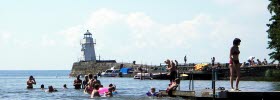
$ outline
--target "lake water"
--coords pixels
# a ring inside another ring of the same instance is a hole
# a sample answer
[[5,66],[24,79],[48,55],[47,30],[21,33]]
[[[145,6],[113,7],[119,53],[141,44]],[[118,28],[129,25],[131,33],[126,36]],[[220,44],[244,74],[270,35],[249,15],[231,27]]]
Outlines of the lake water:
[[[89,95],[83,93],[83,90],[75,90],[72,84],[75,78],[71,78],[67,75],[71,72],[67,70],[48,70],[50,71],[35,70],[8,71],[7,71],[3,70],[0,73],[0,98],[9,100],[14,99],[28,100],[47,99],[74,99],[72,100],[81,99],[90,99]],[[117,87],[118,94],[111,98],[102,97],[98,99],[110,99],[116,100],[117,99],[123,100],[124,99],[131,99],[129,100],[138,99],[154,99],[152,98],[146,97],[145,92],[149,91],[150,87],[154,87],[158,90],[165,90],[170,80],[138,80],[131,78],[117,78],[101,77],[99,79],[105,88],[111,83],[115,84]],[[280,91],[280,82],[274,82],[252,81],[240,81],[240,89],[243,91]],[[200,95],[200,90],[211,87],[211,80],[194,80],[194,86],[196,91],[196,95]],[[26,89],[26,81],[31,74],[35,77],[37,84],[33,86],[35,89],[30,90]],[[45,84],[45,88],[50,85],[54,86],[58,91],[53,93],[47,93],[43,90],[39,89],[41,84]],[[230,90],[229,81],[216,81],[216,87],[224,87]],[[181,80],[181,90],[188,90],[189,82],[188,80]],[[180,97],[172,98],[167,97],[162,99],[181,99]],[[62,89],[63,84],[67,84],[68,89]]]

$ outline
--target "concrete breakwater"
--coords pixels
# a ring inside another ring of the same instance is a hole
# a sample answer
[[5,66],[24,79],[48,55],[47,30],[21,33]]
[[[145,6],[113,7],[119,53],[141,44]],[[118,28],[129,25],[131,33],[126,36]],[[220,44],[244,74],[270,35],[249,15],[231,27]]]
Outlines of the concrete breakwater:
[[137,64],[129,63],[118,63],[114,61],[95,61],[97,62],[91,61],[80,61],[82,62],[77,62],[73,63],[72,69],[70,75],[71,76],[84,75],[91,73],[93,74],[97,74],[99,72],[107,71],[105,70],[112,68],[110,67],[114,67],[115,69],[119,69],[122,67],[120,66],[128,68],[133,68],[135,71],[136,73],[137,68],[141,67],[140,66],[144,68],[152,68],[152,66],[146,65]]
[[[80,61],[82,62],[77,62],[73,63],[72,70],[69,76],[85,75],[90,73],[95,74],[99,73],[97,72],[102,72],[113,67],[116,69],[120,69],[122,67],[120,66],[127,68],[131,68],[133,69],[133,73],[126,76],[131,77],[133,77],[136,73],[141,72],[137,69],[140,67],[146,70],[146,72],[151,73],[168,73],[168,71],[164,68],[167,66],[163,65],[157,66],[128,63],[118,63],[115,61],[95,61],[97,62],[91,61]],[[208,80],[212,78],[212,71],[210,65],[209,67],[205,67],[204,70],[200,71],[196,71],[194,66],[197,64],[192,63],[190,64],[183,64],[178,66],[178,73],[179,75],[184,73],[187,74],[194,74],[194,79],[197,80]],[[280,69],[279,66],[275,65],[261,65],[263,66],[246,67],[242,67],[241,70],[241,78],[247,80],[246,78],[249,77],[264,77],[265,75],[265,71],[269,69],[278,70]],[[217,70],[217,79],[226,79],[226,81],[229,77],[229,73],[228,64],[221,64],[221,65]],[[190,77],[186,77],[183,79],[187,79]]]

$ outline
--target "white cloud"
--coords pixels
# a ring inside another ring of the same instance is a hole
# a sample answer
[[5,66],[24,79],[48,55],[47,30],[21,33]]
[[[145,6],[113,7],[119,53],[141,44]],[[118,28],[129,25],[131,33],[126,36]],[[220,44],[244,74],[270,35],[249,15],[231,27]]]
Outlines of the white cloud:
[[79,44],[80,37],[84,32],[82,31],[83,29],[81,25],[77,25],[79,26],[75,26],[67,29],[60,32],[58,32],[58,34],[64,36],[65,40],[64,42],[66,45],[74,47],[77,46],[78,42]]
[[56,45],[56,41],[55,40],[50,38],[49,36],[45,35],[43,35],[41,39],[41,45],[46,47],[51,46],[55,46]]
[[26,48],[31,47],[32,43],[31,45],[32,41],[30,40],[24,40],[16,39],[17,38],[13,39],[13,44],[17,47]]
[[137,13],[132,13],[127,15],[125,19],[127,24],[128,24],[128,26],[134,30],[141,31],[151,30],[151,29],[155,24],[155,23],[150,17],[150,16],[143,14],[145,13],[135,12]]
[[[156,21],[146,14],[142,12],[122,13],[113,10],[105,9],[101,9],[94,12],[91,15],[88,21],[83,25],[74,26],[59,33],[65,37],[67,43],[73,46],[78,46],[79,40],[84,33],[85,33],[87,29],[94,29],[92,33],[94,37],[98,41],[97,45],[96,50],[108,53],[108,55],[121,57],[128,56],[142,52],[144,50],[145,52],[157,50],[168,50],[176,48],[179,49],[188,49],[188,52],[201,52],[200,54],[196,54],[202,56],[209,55],[213,56],[212,53],[209,54],[204,50],[205,48],[214,50],[222,56],[227,55],[228,51],[227,49],[231,46],[231,42],[233,38],[238,37],[242,39],[248,38],[251,34],[243,34],[246,33],[250,33],[247,28],[249,27],[243,27],[237,24],[232,24],[233,21],[229,20],[225,18],[216,18],[210,15],[205,14],[201,13],[192,17],[192,18],[187,20],[183,20],[178,23],[164,24]],[[125,30],[120,33],[112,31],[117,29],[118,30]],[[164,52],[172,52],[170,51],[161,51]]]
[[[122,35],[126,35],[132,34],[130,38],[133,40],[124,48],[145,48],[153,46],[154,47],[159,47],[164,46],[169,48],[185,46],[195,39],[198,43],[202,39],[208,39],[209,37],[222,36],[220,35],[227,37],[227,32],[221,30],[225,29],[229,29],[226,21],[222,19],[220,20],[215,20],[211,18],[211,16],[203,14],[199,14],[191,19],[189,20],[185,20],[179,23],[167,24],[163,24],[155,21],[149,16],[142,12],[135,12],[126,14],[120,13],[116,11],[107,9],[101,9],[92,13],[89,19],[90,20],[85,22],[85,27],[81,27],[84,25],[79,25],[65,30],[58,33],[62,35],[66,38],[67,44],[74,46],[78,46],[79,39],[86,30],[88,26],[95,29],[96,34],[93,36],[98,36],[100,41],[100,38],[106,38],[110,37],[113,33],[107,33],[103,30],[111,30],[105,26],[109,26],[112,24],[116,25],[125,23],[123,28],[129,28],[127,29],[133,33],[122,33]],[[101,46],[105,44],[103,44],[99,42]],[[106,42],[105,40],[101,42]],[[201,31],[206,30],[208,31]],[[128,51],[130,50],[125,50]]]
[[3,44],[9,42],[12,36],[12,34],[8,32],[3,32],[1,33],[0,34],[0,45],[2,43]]
[[91,28],[102,28],[106,25],[110,24],[116,21],[120,20],[125,16],[121,14],[112,10],[103,8],[101,9],[100,9],[96,11],[91,14],[89,20],[87,20],[85,25],[87,25],[84,27]]

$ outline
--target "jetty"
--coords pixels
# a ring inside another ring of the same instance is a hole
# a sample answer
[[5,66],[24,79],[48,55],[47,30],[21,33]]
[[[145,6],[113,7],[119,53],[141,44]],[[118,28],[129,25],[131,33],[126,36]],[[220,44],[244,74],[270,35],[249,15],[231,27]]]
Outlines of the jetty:
[[[177,90],[172,92],[172,95],[182,97],[187,99],[188,100],[224,100],[242,100],[248,98],[250,98],[250,100],[279,100],[280,96],[280,91],[269,91],[265,92],[253,91],[237,91],[219,90],[217,89],[215,94],[217,95],[213,96],[213,90],[211,89],[207,89],[202,91],[201,90],[201,95],[199,96],[195,95],[200,93],[196,93],[196,91],[179,91]],[[166,92],[166,90],[159,90],[162,96],[168,96],[168,94]]]

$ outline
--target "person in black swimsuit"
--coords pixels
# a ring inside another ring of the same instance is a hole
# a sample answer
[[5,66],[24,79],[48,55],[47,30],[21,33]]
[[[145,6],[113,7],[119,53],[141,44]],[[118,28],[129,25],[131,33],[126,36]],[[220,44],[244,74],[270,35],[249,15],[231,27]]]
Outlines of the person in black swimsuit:
[[74,80],[74,84],[72,85],[76,88],[74,89],[81,89],[82,81],[80,78],[80,75],[78,75],[76,80]]
[[[239,54],[240,54],[239,47],[238,47],[240,44],[241,40],[239,38],[235,38],[233,41],[233,45],[230,50],[230,59],[229,64],[230,74],[230,78],[231,90],[239,90],[238,85],[239,85],[240,75],[240,69]],[[234,71],[236,74],[236,88],[233,87],[233,81]]]

